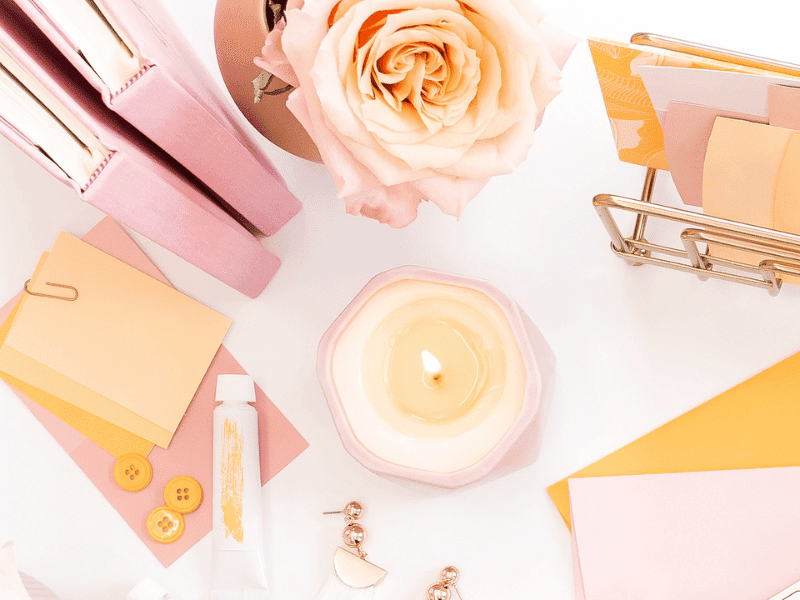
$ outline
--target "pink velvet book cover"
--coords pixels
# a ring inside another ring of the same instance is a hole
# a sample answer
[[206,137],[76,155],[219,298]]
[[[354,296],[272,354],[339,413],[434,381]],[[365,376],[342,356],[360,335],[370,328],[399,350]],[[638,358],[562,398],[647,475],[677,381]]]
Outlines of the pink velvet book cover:
[[[168,449],[156,447],[147,456],[153,467],[153,480],[143,491],[133,493],[124,491],[115,481],[112,472],[116,459],[87,438],[19,391],[13,390],[47,430],[91,480],[164,566],[169,566],[212,529],[211,493],[212,485],[212,413],[215,406],[216,379],[219,374],[246,374],[244,370],[223,345],[211,365],[176,432]],[[259,442],[261,450],[261,483],[266,483],[300,454],[309,445],[260,388],[256,386],[256,406],[259,416]],[[153,509],[164,504],[163,491],[167,482],[178,475],[188,475],[197,479],[204,491],[204,500],[196,511],[185,515],[186,527],[184,535],[172,544],[159,544],[148,535],[145,524],[147,515]],[[170,283],[135,243],[113,219],[106,217],[84,236],[84,241],[165,283]],[[19,295],[0,309],[0,322],[4,322],[18,301]]]
[[14,0],[38,27],[101,95],[105,104],[171,155],[265,235],[272,235],[301,209],[300,203],[288,190],[283,180],[255,142],[239,125],[229,102],[221,93],[185,38],[158,0],[107,0],[104,5],[140,53],[146,66],[120,90],[108,89],[61,30],[58,23],[34,0]]
[[161,152],[104,107],[95,97],[94,91],[74,73],[72,67],[56,54],[46,52],[43,47],[47,42],[10,0],[0,0],[0,43],[75,116],[94,133],[111,153],[107,161],[97,170],[89,184],[82,188],[65,174],[45,155],[10,124],[0,120],[0,131],[53,175],[76,190],[80,197],[205,271],[250,297],[257,297],[280,266],[280,260],[264,248],[257,239],[202,191],[179,173]]

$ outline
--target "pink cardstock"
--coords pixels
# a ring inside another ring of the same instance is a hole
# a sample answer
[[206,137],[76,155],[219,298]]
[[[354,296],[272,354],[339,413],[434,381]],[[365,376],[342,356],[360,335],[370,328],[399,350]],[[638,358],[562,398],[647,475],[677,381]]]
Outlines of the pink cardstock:
[[764,118],[768,117],[768,87],[775,84],[797,86],[800,82],[797,78],[778,74],[768,75],[683,67],[676,67],[649,65],[639,65],[639,72],[655,110],[660,119],[670,102],[682,102],[707,106],[729,111],[755,115]]
[[770,125],[789,129],[800,130],[800,88],[781,85],[770,85],[768,90],[769,120]]
[[756,115],[735,112],[700,105],[677,102],[670,102],[666,111],[663,126],[665,155],[674,182],[683,202],[689,205],[702,206],[702,186],[704,163],[708,144],[716,118],[720,116],[767,124],[767,119]]
[[[221,374],[247,374],[226,348],[221,346],[167,449],[155,447],[148,456],[153,468],[153,478],[148,487],[139,492],[127,492],[116,483],[112,472],[116,459],[84,436],[23,394],[14,390],[23,402],[91,480],[164,566],[169,566],[212,529],[211,491],[212,487],[212,413],[215,407],[216,378]],[[307,448],[308,443],[257,385],[255,408],[258,412],[262,484],[267,482]],[[150,511],[164,504],[163,491],[167,482],[178,475],[187,475],[195,478],[203,488],[204,500],[196,511],[185,515],[186,529],[182,537],[169,545],[156,542],[146,531],[146,518]],[[86,242],[165,283],[170,283],[128,235],[113,219],[106,217],[82,238]],[[4,321],[18,301],[19,295],[0,310],[0,322]]]
[[576,600],[638,600],[654,598],[669,600],[754,600],[768,598],[800,579],[800,562],[797,558],[797,545],[800,538],[800,512],[797,507],[800,496],[800,467],[776,468],[569,479],[575,568]]
[[797,108],[800,102],[800,88],[796,79],[777,74],[772,76],[705,69],[644,65],[639,68],[641,76],[663,128],[666,159],[674,181],[684,204],[702,206],[702,173],[706,149],[716,117],[720,116],[795,129],[800,128]]

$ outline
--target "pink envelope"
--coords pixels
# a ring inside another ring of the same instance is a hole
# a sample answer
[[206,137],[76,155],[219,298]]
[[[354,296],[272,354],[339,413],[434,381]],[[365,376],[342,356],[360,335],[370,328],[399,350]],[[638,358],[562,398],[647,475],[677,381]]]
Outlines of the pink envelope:
[[[212,420],[217,374],[246,374],[246,372],[223,345],[218,352],[167,449],[155,447],[148,456],[153,468],[153,479],[145,490],[133,493],[124,491],[114,480],[112,471],[116,459],[77,431],[17,390],[16,394],[98,488],[164,566],[169,566],[211,530],[212,440]],[[262,484],[267,482],[309,446],[303,438],[257,385],[255,406],[258,411]],[[186,528],[183,537],[170,544],[162,544],[152,539],[145,528],[146,518],[152,509],[164,505],[163,491],[167,482],[178,475],[188,475],[197,479],[204,491],[204,500],[196,511],[186,515]],[[107,216],[82,238],[86,242],[165,283],[170,283],[121,227]],[[0,309],[0,322],[4,321],[18,301],[19,296]]]
[[797,551],[800,534],[800,467],[777,468],[569,479],[575,568],[576,598],[580,600],[765,600],[800,579],[800,562]]

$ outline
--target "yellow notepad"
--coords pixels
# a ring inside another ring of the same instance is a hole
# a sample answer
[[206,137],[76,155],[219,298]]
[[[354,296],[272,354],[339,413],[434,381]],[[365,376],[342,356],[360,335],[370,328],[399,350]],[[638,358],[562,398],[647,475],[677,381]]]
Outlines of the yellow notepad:
[[44,254],[29,285],[31,292],[69,296],[72,291],[46,285],[51,282],[71,286],[78,290],[78,299],[73,302],[25,294],[9,322],[5,339],[0,339],[0,371],[8,377],[17,379],[161,447],[167,446],[230,326],[230,320],[164,284],[62,231],[49,253]]
[[[43,391],[35,386],[0,372],[0,378],[36,402],[51,413],[81,433],[115,457],[130,453],[136,453],[146,457],[153,448],[154,444],[121,428],[111,424],[63,400]],[[0,328],[0,347],[3,343],[17,312],[19,301]]]
[[[690,411],[587,467],[573,474],[569,478],[582,477],[651,474],[776,467],[800,466],[800,443],[797,436],[800,428],[800,352]],[[570,525],[570,511],[568,483],[566,478],[548,487],[548,491],[566,524]]]

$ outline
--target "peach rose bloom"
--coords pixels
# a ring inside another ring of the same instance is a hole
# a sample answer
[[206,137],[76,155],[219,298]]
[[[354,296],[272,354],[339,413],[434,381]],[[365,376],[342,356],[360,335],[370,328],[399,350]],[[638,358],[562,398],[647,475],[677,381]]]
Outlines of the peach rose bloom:
[[457,216],[492,176],[510,172],[525,159],[544,108],[560,91],[560,70],[575,44],[574,38],[543,22],[544,14],[524,0],[290,0],[283,22],[270,33],[257,64],[295,87],[286,103],[315,142],[349,214],[361,214],[399,228],[414,220],[420,200],[431,200],[445,213]]

